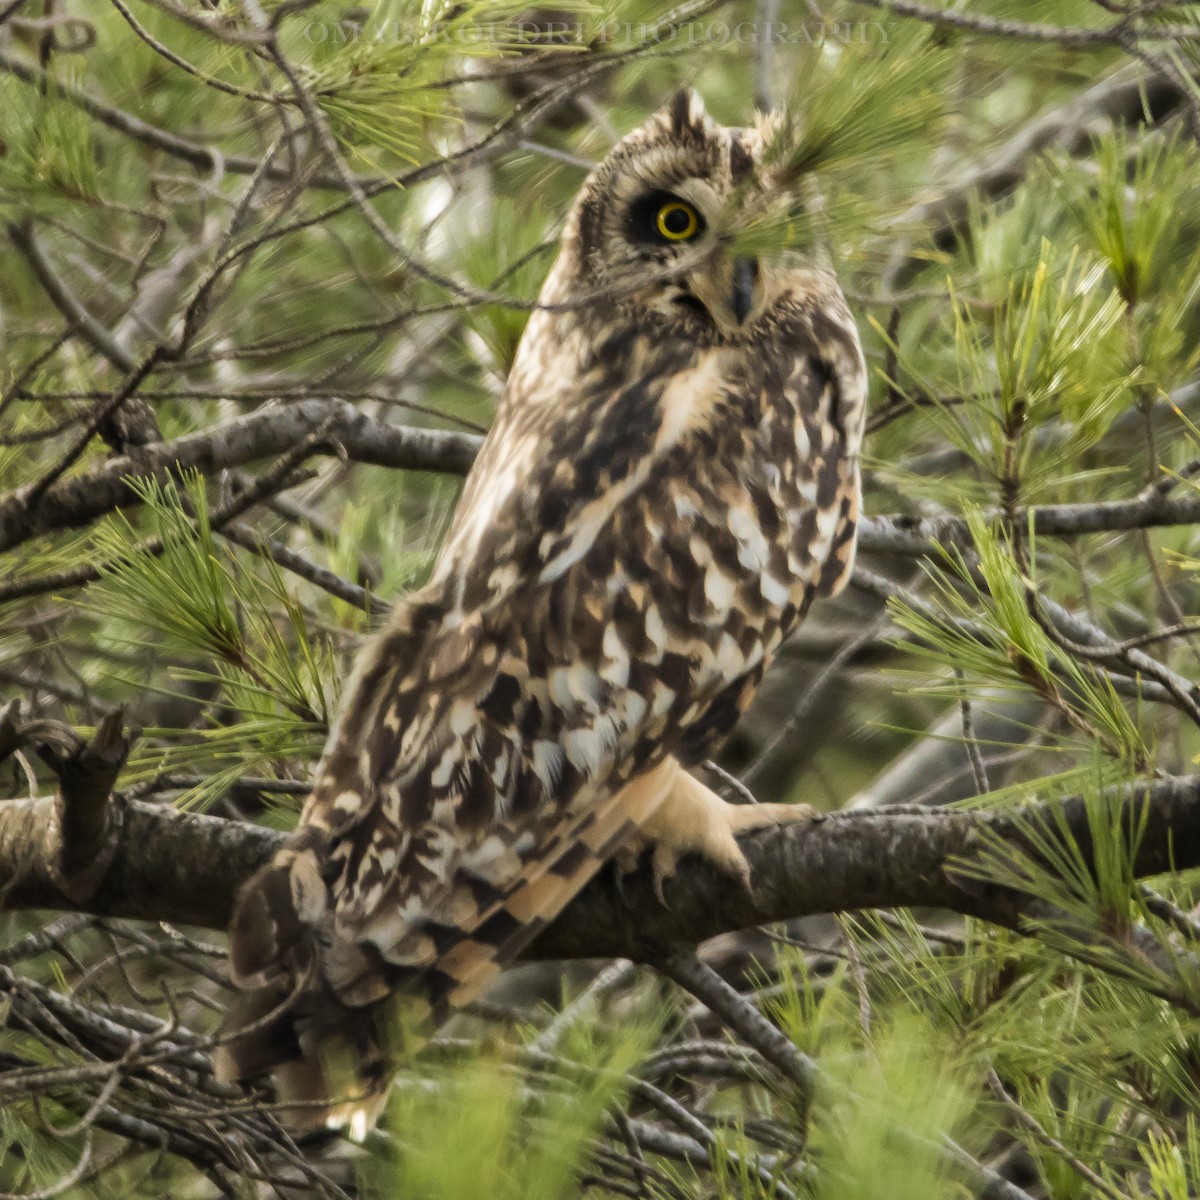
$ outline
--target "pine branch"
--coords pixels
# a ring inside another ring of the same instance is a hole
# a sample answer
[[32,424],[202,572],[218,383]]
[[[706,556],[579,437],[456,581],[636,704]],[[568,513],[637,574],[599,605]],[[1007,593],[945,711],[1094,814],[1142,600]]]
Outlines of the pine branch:
[[[753,869],[754,891],[742,892],[703,860],[687,859],[665,887],[669,910],[658,903],[648,865],[618,881],[608,869],[595,878],[529,951],[533,958],[623,957],[652,962],[724,932],[815,914],[895,907],[938,907],[1020,930],[1024,916],[1042,911],[1036,899],[970,878],[960,868],[997,839],[1035,853],[1028,830],[1062,825],[1090,862],[1094,851],[1085,799],[1074,797],[994,811],[887,809],[835,813],[809,825],[791,825],[744,836],[740,843]],[[0,805],[0,890],[9,909],[47,909],[225,928],[236,890],[284,841],[283,833],[253,825],[113,797],[121,831],[105,872],[88,896],[66,895],[54,871],[60,847],[53,799],[15,800]],[[1200,775],[1108,789],[1105,799],[1128,817],[1146,818],[1133,863],[1139,877],[1200,867]]]
[[36,506],[29,505],[30,487],[21,488],[0,497],[0,550],[7,550],[39,535],[85,524],[113,510],[135,504],[138,499],[129,486],[130,479],[176,479],[189,468],[208,475],[286,452],[327,421],[327,437],[313,452],[330,452],[331,443],[353,461],[404,469],[466,473],[481,440],[474,435],[389,424],[360,412],[346,401],[311,401],[275,408],[264,408],[250,415],[204,431],[139,449],[137,455],[114,458],[84,475],[55,481],[43,491]]
[[[1172,498],[1155,489],[1128,500],[1019,507],[1015,517],[1023,529],[1031,518],[1034,531],[1038,535],[1071,537],[1100,532],[1122,532],[1152,528],[1194,524],[1200,521],[1200,492]],[[966,520],[955,516],[917,518],[901,515],[882,515],[864,518],[860,526],[860,546],[866,550],[905,555],[926,555],[934,552],[936,543],[945,547],[970,545],[971,540]],[[999,509],[985,511],[983,517],[989,521],[999,518]]]
[[[979,197],[994,199],[1011,193],[1024,179],[1041,152],[1054,148],[1066,154],[1078,154],[1090,145],[1098,121],[1131,124],[1144,120],[1160,121],[1186,100],[1177,80],[1132,66],[1122,69],[1024,126],[974,171],[931,198],[915,204],[893,222],[897,231],[925,227],[934,246],[945,249],[952,247],[969,220],[972,205]],[[913,253],[911,242],[906,239],[896,245],[881,283],[885,292],[894,292],[905,287],[929,260]]]

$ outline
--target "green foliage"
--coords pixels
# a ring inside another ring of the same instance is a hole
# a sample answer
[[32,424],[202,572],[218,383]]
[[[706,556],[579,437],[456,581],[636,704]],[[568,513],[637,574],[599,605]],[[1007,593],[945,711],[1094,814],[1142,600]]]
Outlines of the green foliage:
[[[1193,495],[1200,447],[1200,169],[1187,108],[1124,115],[1126,130],[1066,112],[1044,152],[1021,141],[1044,112],[1073,103],[1126,62],[1120,47],[979,37],[961,26],[981,17],[1104,27],[1123,17],[1087,0],[945,6],[957,25],[900,18],[841,0],[757,6],[790,32],[764,47],[744,7],[633,1],[555,4],[549,34],[517,0],[263,3],[284,54],[409,260],[400,261],[337,183],[285,75],[251,36],[258,5],[127,4],[143,35],[114,6],[83,0],[69,14],[96,42],[71,52],[57,15],[3,5],[3,54],[48,73],[46,88],[0,74],[0,224],[33,231],[64,288],[56,297],[8,239],[0,282],[0,503],[23,497],[42,526],[3,555],[0,585],[35,593],[0,601],[0,705],[20,693],[33,715],[88,731],[117,702],[143,731],[118,785],[143,797],[286,827],[292,822],[355,650],[377,619],[354,588],[326,589],[317,568],[388,602],[423,584],[460,480],[354,461],[334,444],[304,462],[305,479],[237,520],[301,558],[285,567],[222,536],[219,512],[263,461],[174,483],[135,482],[119,514],[60,528],[35,491],[124,376],[123,354],[173,344],[200,281],[210,283],[187,352],[164,354],[138,388],[164,440],[195,437],[238,418],[334,397],[421,432],[486,428],[583,171],[682,85],[696,84],[719,120],[745,124],[758,91],[783,112],[773,149],[796,194],[729,233],[740,251],[835,263],[867,343],[873,425],[863,456],[868,516],[962,518],[955,541],[909,569],[897,554],[862,556],[901,588],[878,627],[863,595],[816,608],[724,760],[738,769],[774,740],[799,696],[809,705],[754,791],[836,805],[904,770],[938,739],[973,793],[971,746],[987,759],[981,808],[1084,795],[1090,848],[1053,817],[1021,824],[1021,841],[990,839],[957,871],[963,888],[1009,888],[1036,899],[1019,932],[933,913],[864,914],[787,930],[806,946],[716,945],[711,955],[814,1064],[821,1079],[811,1093],[643,969],[547,1029],[527,985],[514,985],[516,1021],[492,1026],[481,1055],[456,1030],[406,1065],[385,1129],[360,1148],[305,1145],[311,1161],[353,1159],[363,1196],[636,1197],[640,1200],[956,1200],[985,1190],[948,1138],[1040,1199],[1186,1200],[1200,1191],[1200,977],[1190,925],[1198,881],[1172,873],[1144,892],[1132,866],[1142,823],[1113,816],[1110,788],[1194,767],[1200,734],[1128,661],[1085,654],[1053,625],[1057,604],[1191,680],[1200,673],[1196,634],[1162,636],[1197,613],[1197,525],[1036,538],[1024,508],[1135,499],[1149,483],[1175,481],[1163,504]],[[100,1034],[17,1024],[20,987],[0,999],[0,1083],[27,1069],[73,1072],[44,1099],[0,1103],[0,1193],[52,1192],[90,1146],[96,1172],[59,1192],[67,1198],[244,1195],[271,1188],[243,1156],[251,1108],[222,1112],[211,1093],[184,1111],[162,1087],[171,1052],[156,1040],[143,1079],[111,1031],[150,1014],[205,1037],[226,1002],[217,948],[198,952],[185,931],[108,921],[11,967],[98,1013]],[[4,763],[5,797],[51,792],[53,777],[30,749]],[[64,486],[144,450],[92,439]],[[1197,42],[1152,42],[1155,61],[1196,72]],[[1005,706],[1023,715],[999,735],[972,736],[967,724]],[[1162,5],[1137,20],[1196,25],[1196,5]],[[5,942],[45,931],[44,915],[7,914]],[[493,295],[467,305],[413,264]],[[229,1157],[189,1149],[218,1127],[231,1140]],[[86,588],[58,580],[83,564],[102,574]],[[95,1100],[105,1122],[70,1132]],[[270,176],[249,181],[279,138]],[[164,1112],[179,1140],[156,1140]]]
[[791,119],[783,125],[775,149],[780,169],[796,178],[815,173],[828,178],[868,165],[874,168],[919,136],[928,136],[939,119],[950,57],[940,50],[931,31],[911,24],[893,23],[876,27],[876,37],[838,45],[826,42],[797,66],[795,83],[784,109]]
[[[443,79],[460,65],[464,51],[484,61],[510,56],[523,48],[537,47],[536,26],[530,21],[528,5],[518,0],[436,0],[388,0],[347,16],[343,5],[332,0],[306,9],[306,23],[293,25],[290,50],[311,55],[308,81],[320,106],[333,120],[340,137],[365,166],[387,167],[388,159],[370,151],[383,149],[401,163],[415,163],[433,135],[452,113],[448,113]],[[559,21],[599,16],[598,7],[587,0],[568,0],[555,6]]]
[[941,1140],[957,1131],[969,1109],[962,1062],[953,1043],[916,1015],[875,1022],[867,1044],[827,1052],[828,1095],[814,1107],[812,1144],[821,1161],[820,1180],[813,1195],[821,1200],[914,1200],[950,1194],[953,1175]]
[[1132,145],[1128,136],[1115,134],[1100,139],[1096,147],[1094,172],[1084,173],[1077,165],[1057,164],[1053,173],[1063,203],[1085,239],[1105,264],[1126,309],[1131,354],[1143,387],[1165,389],[1177,385],[1199,360],[1194,348],[1187,345],[1189,316],[1194,312],[1198,286],[1197,213],[1200,202],[1200,175],[1194,155],[1173,135]]
[[1148,1190],[1141,1194],[1156,1200],[1189,1200],[1200,1180],[1200,1129],[1195,1118],[1190,1113],[1185,1122],[1185,1136],[1181,1143],[1151,1131],[1142,1151],[1148,1173]]
[[495,1200],[558,1200],[577,1193],[580,1176],[588,1166],[592,1142],[633,1081],[626,1076],[647,1051],[656,1031],[653,1017],[649,1023],[633,1021],[609,1032],[584,1024],[560,1046],[554,1072],[520,1067],[502,1055],[473,1056],[398,1082],[389,1105],[389,1123],[398,1133],[387,1164],[368,1171],[367,1196],[420,1196],[429,1200],[456,1200],[476,1193],[483,1179]]
[[[505,294],[533,302],[557,247],[556,241],[549,237],[536,209],[504,197],[496,199],[490,224],[482,234],[461,248],[459,256],[467,265],[469,279],[479,287],[494,290],[502,288]],[[482,340],[497,375],[502,378],[507,375],[528,319],[528,310],[499,304],[486,304],[479,307],[475,315],[474,331]]]
[[1188,260],[1179,256],[1194,251],[1192,224],[1200,178],[1193,156],[1179,145],[1177,134],[1149,142],[1132,143],[1127,134],[1115,133],[1099,139],[1094,158],[1095,170],[1084,174],[1076,164],[1057,163],[1055,173],[1066,208],[1098,254],[1104,259],[1125,305],[1132,309],[1149,296],[1162,294],[1180,265],[1186,270]]
[[0,109],[6,112],[4,153],[0,157],[0,215],[9,220],[32,209],[42,212],[61,211],[72,204],[93,204],[101,194],[94,146],[85,118],[63,98],[55,85],[43,93],[35,92],[8,76],[0,78]]
[[8,1107],[0,1107],[0,1161],[8,1167],[6,1175],[10,1181],[8,1186],[28,1193],[51,1186],[73,1163],[68,1150],[34,1134],[21,1114]]
[[[97,534],[97,545],[104,557],[105,582],[88,593],[87,604],[110,620],[133,628],[129,638],[144,638],[150,630],[161,636],[165,650],[185,658],[172,672],[174,680],[211,691],[212,723],[165,753],[156,749],[134,761],[135,777],[186,767],[212,767],[212,772],[191,795],[195,802],[206,802],[243,774],[273,773],[274,764],[312,754],[323,738],[337,691],[329,692],[336,678],[329,646],[310,635],[306,615],[273,562],[260,577],[243,563],[217,551],[203,479],[193,475],[182,494],[173,484],[135,483],[146,512],[146,524],[162,548],[159,554],[146,554],[129,519],[119,516]],[[175,737],[171,730],[150,730],[150,736]]]
[[[1148,749],[1135,720],[1106,677],[1089,662],[1067,652],[1048,634],[1046,617],[1037,617],[1038,581],[1028,576],[1015,556],[1009,535],[990,524],[978,510],[967,510],[966,519],[975,550],[972,556],[953,548],[943,552],[952,574],[929,573],[934,604],[917,608],[901,599],[891,602],[896,624],[919,639],[909,653],[940,669],[933,674],[923,670],[918,688],[925,693],[952,698],[959,694],[964,675],[975,689],[993,688],[1006,682],[1032,689],[1072,719],[1073,728],[1120,760],[1136,765],[1147,761]],[[1029,557],[1037,560],[1032,545]]]
[[[953,329],[956,372],[952,402],[935,403],[932,410],[940,432],[994,481],[999,493],[1033,502],[1050,498],[1074,484],[1081,456],[1102,437],[1128,399],[1129,391],[1119,332],[1123,309],[1119,293],[1109,286],[1102,264],[1082,262],[1074,248],[1064,258],[1044,239],[1033,267],[1010,272],[1006,292],[997,296],[985,318],[978,317],[973,304],[954,296]],[[1051,441],[1033,436],[1050,423],[1063,432]]]
[[986,845],[976,859],[962,867],[964,874],[1005,886],[1027,895],[1037,896],[1055,916],[1044,920],[1032,918],[1047,937],[1052,930],[1075,930],[1065,934],[1078,949],[1081,933],[1087,935],[1090,954],[1100,938],[1120,943],[1127,939],[1136,920],[1144,914],[1144,906],[1137,902],[1133,864],[1144,816],[1130,828],[1125,826],[1120,810],[1110,808],[1096,787],[1084,794],[1092,853],[1086,853],[1070,830],[1062,809],[1023,830],[1033,851],[1009,841],[985,837]]
[[765,158],[782,178],[794,181],[795,201],[782,204],[733,229],[739,252],[757,255],[791,249],[834,248],[839,256],[899,199],[880,190],[881,166],[939,123],[949,58],[926,32],[910,25],[879,26],[880,36],[839,45],[825,41],[798,58],[792,92],[784,106]]

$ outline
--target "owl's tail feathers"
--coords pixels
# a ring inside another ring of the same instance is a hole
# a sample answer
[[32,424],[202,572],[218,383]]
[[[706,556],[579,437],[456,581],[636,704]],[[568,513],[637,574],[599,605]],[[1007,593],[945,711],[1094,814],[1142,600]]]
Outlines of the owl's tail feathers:
[[274,857],[244,884],[237,897],[230,929],[230,969],[233,982],[241,988],[261,988],[286,976],[294,979],[312,971],[316,950],[317,932],[326,914],[328,895],[320,864],[320,850],[315,838],[301,836],[276,853]]
[[242,993],[231,1007],[221,1028],[222,1041],[213,1057],[218,1078],[226,1082],[252,1082],[270,1075],[281,1121],[296,1132],[344,1128],[358,1141],[376,1124],[385,1104],[389,1082],[371,1011],[346,1008],[326,993],[306,991],[302,982],[300,987],[270,986]]
[[332,993],[323,978],[319,958],[318,930],[325,915],[327,894],[315,847],[299,839],[283,849],[245,884],[238,897],[230,930],[230,971],[233,983],[244,990],[235,998],[223,1022],[214,1061],[217,1077],[226,1082],[256,1080],[270,1075],[284,1123],[299,1131],[344,1127],[359,1139],[373,1126],[383,1108],[388,1086],[383,1054],[371,1009],[346,1006]]

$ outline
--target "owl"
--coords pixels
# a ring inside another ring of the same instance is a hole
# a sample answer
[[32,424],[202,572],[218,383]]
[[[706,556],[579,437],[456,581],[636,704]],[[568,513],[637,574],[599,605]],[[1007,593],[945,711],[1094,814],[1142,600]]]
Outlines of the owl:
[[817,596],[837,592],[851,571],[860,501],[859,462],[867,377],[856,328],[832,273],[808,262],[739,253],[736,229],[782,200],[793,185],[771,149],[781,121],[769,116],[744,129],[715,124],[694,92],[684,92],[618,144],[586,180],[566,219],[559,254],[528,323],[490,430],[468,479],[428,585],[402,600],[359,656],[295,835],[240,891],[231,928],[231,978],[247,992],[233,1008],[217,1066],[225,1079],[273,1074],[278,1094],[304,1126],[363,1119],[386,1089],[397,1000],[433,1025],[478,996],[606,861],[650,847],[659,891],[681,855],[698,852],[749,887],[738,832],[806,816],[801,806],[726,804],[692,773],[731,731],[782,644]]

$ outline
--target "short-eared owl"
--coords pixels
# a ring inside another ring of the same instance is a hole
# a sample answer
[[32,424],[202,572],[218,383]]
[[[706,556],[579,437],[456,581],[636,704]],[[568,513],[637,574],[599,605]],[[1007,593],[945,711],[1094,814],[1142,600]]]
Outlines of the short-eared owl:
[[[740,257],[729,232],[791,187],[765,152],[779,123],[768,117],[743,130],[718,126],[687,91],[619,143],[587,179],[567,218],[560,251],[520,345],[494,424],[472,470],[429,584],[403,600],[361,654],[295,837],[241,892],[232,929],[232,977],[251,992],[230,1023],[249,1030],[223,1049],[220,1066],[226,1077],[274,1071],[282,1099],[328,1100],[327,1046],[342,1046],[375,1092],[386,1076],[375,1025],[383,1002],[398,991],[426,1000],[435,1020],[477,996],[609,858],[652,841],[660,878],[683,852],[703,853],[748,884],[735,832],[800,815],[787,805],[727,806],[691,774],[731,730],[780,646],[814,599],[844,585],[854,554],[866,373],[854,325],[831,273],[781,256]],[[308,1108],[307,1121],[337,1118],[333,1102]]]

